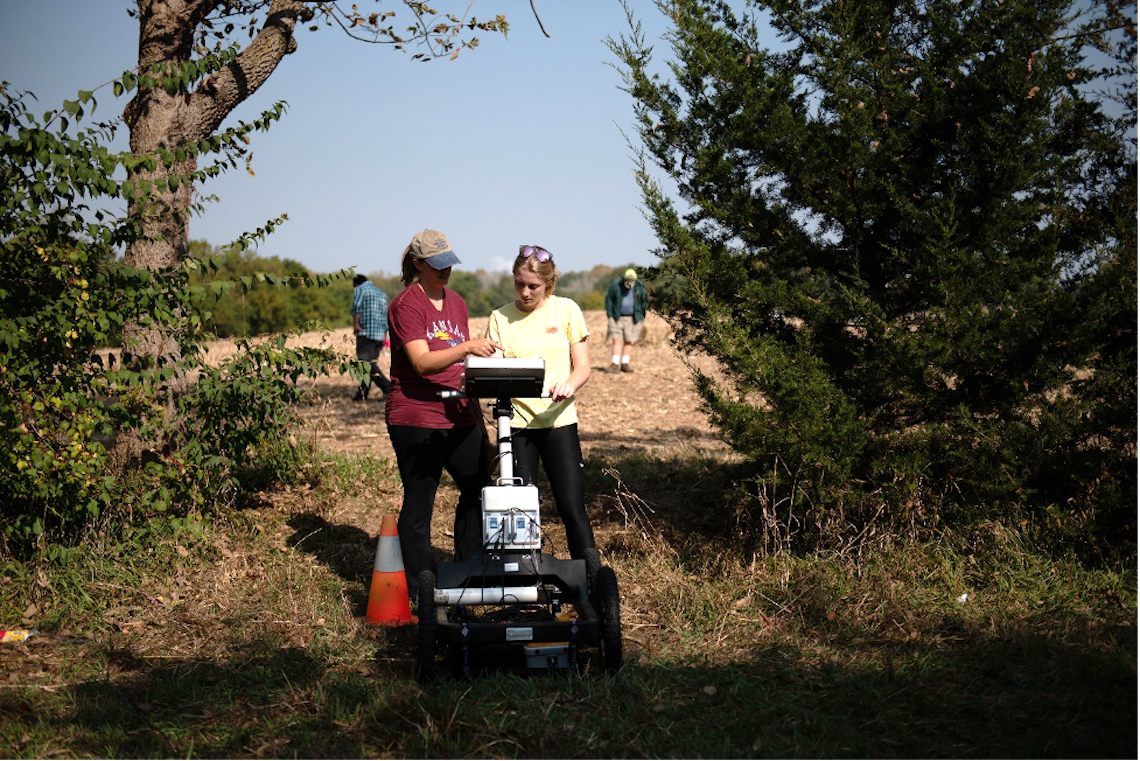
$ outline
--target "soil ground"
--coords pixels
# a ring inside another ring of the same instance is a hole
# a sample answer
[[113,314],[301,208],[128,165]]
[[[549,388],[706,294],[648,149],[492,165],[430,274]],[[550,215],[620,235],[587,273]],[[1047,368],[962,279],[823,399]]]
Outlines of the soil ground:
[[[632,349],[631,372],[610,373],[611,342],[606,339],[606,317],[603,311],[588,311],[584,314],[590,333],[591,379],[580,391],[576,400],[584,458],[604,468],[606,463],[637,451],[656,457],[728,456],[728,447],[711,432],[683,359],[671,345],[671,330],[664,318],[651,314],[647,317],[644,338]],[[367,453],[395,461],[386,427],[382,394],[375,387],[368,402],[352,402],[356,387],[352,378],[332,376],[311,383],[314,402],[301,410],[306,422],[304,431],[320,448],[334,452]],[[392,493],[389,505],[366,504],[349,496],[326,510],[323,517],[335,525],[352,525],[376,537],[384,513],[398,511],[400,493]],[[299,339],[306,345],[325,346],[353,356],[355,346],[349,328],[326,334],[307,334]],[[438,519],[453,506],[455,496],[446,479],[437,502],[437,532],[447,533],[446,522]],[[544,530],[550,531],[556,552],[559,548],[559,528],[556,517],[548,521],[544,513]],[[483,335],[486,317],[471,320],[471,335]],[[709,372],[714,364],[706,356],[688,360]],[[386,352],[379,362],[387,374],[390,359]],[[494,430],[489,411],[484,410],[485,421]],[[437,535],[436,548],[447,539]],[[605,531],[604,525],[595,525],[596,531]]]
[[[591,332],[590,344],[592,376],[576,397],[584,455],[599,449],[626,449],[661,450],[681,444],[708,450],[720,450],[725,447],[710,431],[705,417],[698,409],[698,399],[683,361],[670,344],[671,330],[662,317],[648,315],[644,339],[634,347],[630,373],[608,373],[612,345],[605,339],[606,323],[604,311],[585,312],[586,323]],[[383,396],[375,387],[368,403],[351,402],[356,387],[349,377],[333,376],[310,384],[316,393],[314,406],[304,411],[311,437],[324,449],[347,452],[367,451],[389,457],[393,455],[385,427]],[[326,334],[307,334],[300,339],[307,345],[323,345],[351,355],[355,347],[350,330],[346,329]],[[475,318],[470,326],[473,335],[482,335],[487,318]],[[390,358],[386,351],[379,363],[388,374]],[[708,359],[697,363],[707,369]]]

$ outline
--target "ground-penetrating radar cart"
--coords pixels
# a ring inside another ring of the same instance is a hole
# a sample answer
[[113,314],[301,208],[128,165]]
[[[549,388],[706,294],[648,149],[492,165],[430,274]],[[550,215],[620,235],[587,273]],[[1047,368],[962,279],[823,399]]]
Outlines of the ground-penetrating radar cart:
[[512,398],[541,397],[544,393],[545,368],[543,359],[486,358],[466,359],[464,387],[453,394],[490,401],[496,423],[498,475],[482,490],[483,551],[479,556],[460,561],[439,563],[435,572],[424,570],[415,581],[418,597],[417,669],[421,681],[437,677],[442,661],[459,676],[487,669],[582,671],[594,647],[607,671],[614,672],[621,666],[622,652],[619,590],[614,570],[602,564],[597,550],[590,550],[584,559],[559,559],[543,551],[538,487],[514,476],[510,421],[513,415]]

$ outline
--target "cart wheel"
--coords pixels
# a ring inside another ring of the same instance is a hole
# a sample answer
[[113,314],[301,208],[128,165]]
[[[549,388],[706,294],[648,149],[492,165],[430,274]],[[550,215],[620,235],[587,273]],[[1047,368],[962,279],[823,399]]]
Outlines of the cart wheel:
[[616,575],[610,567],[603,567],[597,572],[595,606],[600,617],[601,633],[600,647],[606,669],[610,673],[616,673],[620,668],[622,661],[622,644],[620,610],[620,597]]
[[426,683],[434,680],[437,674],[436,659],[437,648],[436,629],[435,574],[429,570],[423,570],[418,577],[418,626],[416,654],[419,680]]
[[596,588],[597,580],[597,574],[601,566],[601,561],[599,551],[595,548],[590,548],[585,551],[583,558],[585,562],[587,574],[587,586],[586,595],[588,599],[593,600]]

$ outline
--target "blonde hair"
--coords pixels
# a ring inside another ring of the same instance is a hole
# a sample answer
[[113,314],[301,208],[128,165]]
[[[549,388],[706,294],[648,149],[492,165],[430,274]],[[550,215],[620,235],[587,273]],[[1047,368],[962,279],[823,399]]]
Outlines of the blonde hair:
[[516,258],[512,270],[513,275],[523,270],[533,273],[545,284],[547,294],[553,293],[557,279],[561,276],[555,264],[552,255],[546,262],[540,262],[536,256],[523,257],[520,253]]

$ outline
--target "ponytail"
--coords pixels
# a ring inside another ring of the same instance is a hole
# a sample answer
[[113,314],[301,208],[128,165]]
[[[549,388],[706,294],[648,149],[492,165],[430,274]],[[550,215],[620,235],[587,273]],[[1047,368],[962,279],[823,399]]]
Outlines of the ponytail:
[[418,279],[419,273],[414,263],[414,258],[411,252],[410,245],[404,252],[401,264],[401,277],[404,287],[408,287]]

